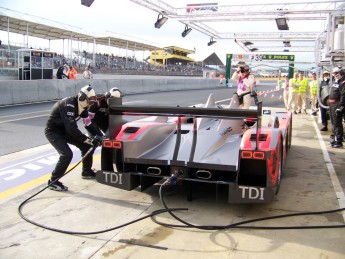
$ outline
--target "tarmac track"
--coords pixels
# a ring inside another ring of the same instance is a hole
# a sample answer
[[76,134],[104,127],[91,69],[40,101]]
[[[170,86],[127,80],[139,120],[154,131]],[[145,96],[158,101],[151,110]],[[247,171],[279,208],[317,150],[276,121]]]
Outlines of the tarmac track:
[[[27,223],[18,216],[17,209],[21,202],[45,186],[48,174],[36,179],[36,185],[20,186],[10,195],[0,200],[1,217],[0,222],[0,258],[174,258],[178,257],[183,258],[345,258],[345,228],[296,230],[265,230],[243,229],[206,230],[183,228],[167,228],[146,219],[119,229],[95,235],[68,235],[47,230]],[[165,200],[170,208],[188,208],[188,211],[175,212],[186,221],[198,225],[227,225],[232,223],[250,219],[297,212],[329,210],[345,207],[344,188],[345,184],[344,165],[344,149],[332,149],[328,147],[328,133],[319,134],[317,118],[310,115],[301,114],[293,116],[293,133],[292,144],[284,170],[280,192],[271,204],[228,204],[226,193],[221,189],[202,185],[194,190],[192,203],[186,199],[187,193],[181,186],[171,187],[165,191]],[[135,190],[129,192],[102,185],[92,180],[81,180],[80,173],[81,169],[79,165],[74,171],[64,177],[63,182],[71,188],[68,192],[60,193],[47,190],[28,203],[23,210],[24,214],[35,221],[54,228],[80,232],[87,232],[105,229],[120,225],[139,218],[163,207],[158,194],[161,182],[142,192]],[[292,217],[254,223],[250,226],[292,226],[337,225],[344,224],[345,212],[324,215]],[[0,158],[0,165],[37,154],[52,152],[50,144],[10,154]],[[167,214],[160,214],[156,219],[167,223],[180,224]],[[100,154],[94,156],[94,167],[99,168]]]

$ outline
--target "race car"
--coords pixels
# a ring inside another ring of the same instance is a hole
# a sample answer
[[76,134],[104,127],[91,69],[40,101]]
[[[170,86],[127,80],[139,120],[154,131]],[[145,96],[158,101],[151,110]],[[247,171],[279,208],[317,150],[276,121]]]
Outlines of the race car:
[[[117,99],[110,100],[109,111],[109,129],[110,137],[103,141],[101,153],[101,169],[97,174],[97,182],[127,190],[132,190],[140,186],[142,191],[163,179],[174,177],[186,185],[202,183],[218,185],[225,185],[228,190],[228,203],[265,203],[272,202],[279,189],[284,164],[291,144],[292,128],[292,113],[287,111],[273,111],[269,109],[263,109],[261,101],[252,109],[239,109],[239,98],[235,94],[228,106],[216,106],[214,95],[210,94],[206,104],[200,107],[174,107],[158,106],[146,107],[121,105],[121,100]],[[122,116],[134,116],[146,116],[146,117],[122,124]]]

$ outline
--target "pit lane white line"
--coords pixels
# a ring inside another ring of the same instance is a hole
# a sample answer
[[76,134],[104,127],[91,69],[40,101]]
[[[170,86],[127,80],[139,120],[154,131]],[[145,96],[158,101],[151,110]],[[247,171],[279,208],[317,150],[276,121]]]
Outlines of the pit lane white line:
[[[8,120],[4,121],[0,121],[0,124],[5,123],[13,122],[18,121],[30,119],[42,117],[45,117],[49,115],[49,113],[48,113],[41,115],[27,117],[16,119]],[[40,113],[45,111],[39,111],[39,112],[24,113],[20,114],[10,115],[0,116],[0,119],[8,117],[16,117],[24,115],[39,113]],[[136,101],[124,102],[124,104],[133,103],[137,103],[148,102],[145,100],[138,100]],[[46,113],[51,110],[45,110]]]
[[22,161],[23,162],[15,163],[14,163],[9,166],[0,168],[0,172],[1,172],[10,168],[17,167],[15,166],[20,166],[24,164],[27,164],[33,161],[35,161],[41,158],[45,158],[45,157],[53,155],[57,155],[57,152],[54,150],[53,152],[45,153],[44,155],[35,157],[31,159]]
[[[317,124],[314,118],[314,116],[310,115],[313,119],[313,124],[322,149],[322,151],[326,164],[332,183],[333,187],[335,191],[336,195],[339,205],[340,208],[345,208],[345,195],[340,183],[340,182],[336,174],[336,172],[329,156],[326,145],[322,136],[320,132]],[[342,215],[345,222],[345,211],[342,211]]]

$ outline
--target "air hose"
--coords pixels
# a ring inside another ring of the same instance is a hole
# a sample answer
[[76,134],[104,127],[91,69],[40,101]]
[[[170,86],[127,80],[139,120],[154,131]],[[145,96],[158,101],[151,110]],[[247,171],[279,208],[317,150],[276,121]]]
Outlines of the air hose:
[[334,213],[344,211],[345,208],[341,208],[332,210],[319,211],[311,212],[304,212],[285,214],[273,216],[258,218],[253,219],[230,224],[228,225],[195,225],[188,222],[182,219],[174,214],[172,209],[169,209],[164,199],[163,192],[163,188],[167,186],[172,182],[169,177],[160,187],[159,192],[160,199],[164,207],[169,214],[183,225],[169,224],[158,221],[154,216],[150,218],[155,222],[155,223],[166,227],[185,228],[193,228],[205,230],[212,230],[237,229],[252,229],[273,230],[296,229],[313,229],[340,228],[344,228],[345,224],[331,225],[323,225],[301,226],[244,226],[246,224],[275,219],[282,218],[301,216],[312,215],[317,215]]
[[[345,210],[345,208],[324,211],[308,212],[295,213],[272,216],[253,219],[230,224],[228,225],[198,225],[192,224],[182,219],[174,214],[173,211],[177,211],[188,210],[188,208],[169,208],[164,200],[163,189],[169,185],[176,185],[179,177],[173,175],[165,181],[160,187],[159,192],[159,197],[165,209],[156,210],[149,214],[132,221],[113,227],[102,230],[90,232],[83,232],[63,230],[43,225],[32,220],[23,215],[22,210],[25,204],[30,200],[47,189],[49,185],[28,198],[21,203],[18,208],[18,212],[21,218],[30,223],[39,227],[49,230],[61,233],[73,235],[91,235],[103,233],[115,230],[135,223],[150,217],[152,221],[165,227],[174,228],[193,228],[205,230],[243,229],[258,229],[273,230],[296,229],[309,229],[332,228],[344,228],[345,224],[335,225],[294,226],[245,226],[246,224],[268,220],[298,216],[313,215],[327,214],[339,212]],[[178,221],[183,225],[169,224],[158,221],[155,217],[156,216],[163,213],[168,213]],[[89,150],[76,165],[66,172],[63,176],[56,180],[56,181],[60,179],[70,172],[84,160],[86,156],[96,148],[92,146]]]
[[22,212],[22,210],[25,204],[30,200],[47,189],[50,185],[54,183],[69,173],[73,170],[92,152],[98,147],[96,146],[92,146],[87,152],[76,165],[75,165],[62,176],[55,180],[51,182],[51,183],[28,198],[21,203],[18,208],[18,213],[22,219],[32,224],[45,229],[61,233],[73,235],[90,235],[103,233],[115,230],[126,226],[137,222],[147,218],[152,217],[151,218],[159,214],[169,212],[167,211],[174,210],[172,211],[181,210],[187,210],[183,208],[165,209],[157,210],[146,216],[141,217],[135,220],[128,222],[124,224],[102,230],[90,232],[80,232],[64,230],[59,229],[47,226],[44,225],[36,222],[26,217]]

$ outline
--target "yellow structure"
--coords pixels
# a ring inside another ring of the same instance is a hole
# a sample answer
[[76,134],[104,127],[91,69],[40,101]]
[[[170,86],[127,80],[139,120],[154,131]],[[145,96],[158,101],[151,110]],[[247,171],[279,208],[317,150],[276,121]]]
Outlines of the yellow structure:
[[174,46],[170,46],[162,49],[150,51],[150,64],[157,65],[185,65],[190,62],[195,62],[195,60],[187,56],[187,55],[191,54],[195,54],[195,50],[189,50],[181,48]]

